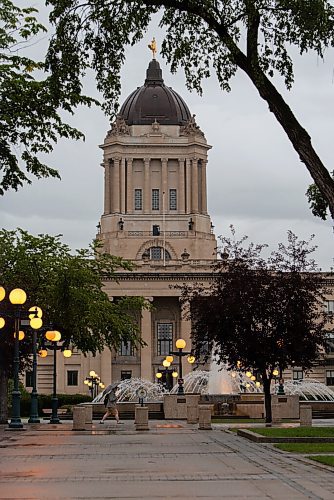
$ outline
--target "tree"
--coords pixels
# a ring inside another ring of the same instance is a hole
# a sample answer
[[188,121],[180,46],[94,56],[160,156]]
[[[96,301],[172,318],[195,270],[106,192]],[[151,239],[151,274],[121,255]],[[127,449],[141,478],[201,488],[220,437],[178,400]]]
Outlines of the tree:
[[[103,289],[103,278],[114,279],[115,271],[120,268],[130,270],[132,266],[129,262],[102,252],[98,243],[94,243],[89,249],[77,251],[73,256],[66,244],[61,243],[59,236],[41,235],[33,236],[20,229],[16,231],[7,231],[3,229],[0,233],[0,283],[8,292],[14,288],[22,288],[26,291],[28,299],[25,311],[31,306],[38,305],[43,309],[43,323],[61,332],[65,345],[70,345],[81,350],[83,354],[100,352],[106,347],[117,349],[122,340],[141,344],[137,318],[146,303],[141,297],[124,297],[117,301],[111,302]],[[0,421],[4,422],[7,418],[6,394],[8,381],[12,371],[14,320],[7,316],[12,312],[9,302],[4,300],[0,305],[0,317],[3,312],[7,322],[0,335]],[[24,340],[20,342],[20,366],[22,372],[31,362],[31,336],[27,333]]]
[[68,138],[75,139],[84,138],[82,133],[64,122],[58,110],[61,109],[72,113],[72,107],[81,104],[89,105],[95,101],[80,95],[80,90],[72,92],[71,96],[67,96],[61,89],[54,86],[50,76],[46,74],[44,62],[35,60],[25,55],[29,46],[39,34],[45,33],[46,29],[37,19],[35,15],[38,11],[34,8],[19,8],[10,0],[2,0],[0,7],[0,163],[0,196],[10,189],[17,189],[25,183],[31,183],[30,175],[38,178],[49,177],[59,177],[58,171],[42,162],[39,155],[51,152],[58,138]]
[[334,9],[329,0],[201,0],[94,0],[46,0],[53,8],[50,19],[56,25],[56,34],[51,41],[46,63],[58,88],[70,95],[80,89],[82,76],[90,66],[96,71],[98,89],[103,93],[105,100],[104,108],[110,113],[117,109],[117,100],[120,90],[120,70],[125,58],[125,45],[134,44],[141,39],[148,26],[152,15],[163,9],[160,25],[166,32],[161,51],[175,72],[179,66],[184,67],[188,88],[201,92],[201,82],[214,70],[223,89],[230,90],[230,81],[239,68],[245,73],[284,130],[293,146],[328,204],[331,216],[334,220],[334,182],[312,145],[310,136],[297,120],[289,106],[270,79],[276,72],[283,77],[286,87],[290,89],[294,80],[293,63],[288,50],[294,45],[303,54],[313,49],[321,59],[326,48],[334,45]]
[[[311,184],[306,191],[306,195],[313,215],[322,219],[325,220],[327,219],[328,215],[329,204],[323,196],[316,184]],[[334,180],[334,170],[331,174]]]
[[218,363],[227,363],[231,369],[256,372],[261,376],[265,398],[266,421],[271,423],[271,397],[270,388],[274,370],[278,367],[282,370],[294,364],[308,370],[319,355],[326,338],[325,321],[323,311],[324,287],[314,262],[308,255],[314,250],[306,241],[299,241],[292,232],[288,232],[288,245],[280,244],[278,250],[271,253],[267,260],[260,256],[265,245],[244,244],[246,238],[237,241],[232,227],[233,238],[221,238],[225,248],[221,259],[215,264],[211,286],[207,287],[199,284],[184,287],[182,291],[182,300],[186,314],[192,323],[192,341],[195,356],[199,358],[206,349],[207,358],[212,354],[218,359]]

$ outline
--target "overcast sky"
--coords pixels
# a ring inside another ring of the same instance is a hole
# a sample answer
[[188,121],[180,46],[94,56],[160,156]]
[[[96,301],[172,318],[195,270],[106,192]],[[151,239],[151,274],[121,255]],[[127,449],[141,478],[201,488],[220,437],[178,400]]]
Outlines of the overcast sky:
[[[305,191],[312,180],[281,128],[245,76],[239,72],[232,82],[232,92],[221,92],[215,77],[206,80],[202,97],[187,91],[182,70],[173,76],[158,54],[166,85],[174,88],[185,100],[213,149],[209,152],[208,177],[208,207],[217,235],[229,235],[229,224],[235,225],[238,235],[247,234],[253,242],[267,243],[274,249],[279,241],[286,241],[286,233],[290,229],[305,240],[315,233],[315,243],[318,247],[314,257],[323,270],[328,270],[333,264],[333,246],[334,238],[332,224],[313,217],[308,207]],[[16,192],[9,192],[0,199],[1,227],[8,229],[20,227],[32,233],[63,234],[63,241],[74,249],[87,246],[96,235],[96,226],[103,211],[103,187],[102,150],[98,148],[110,127],[107,119],[99,109],[79,109],[71,123],[83,131],[86,137],[85,142],[60,141],[48,159],[48,163],[60,170],[62,180],[33,180],[32,186],[27,186]],[[293,111],[311,136],[314,147],[329,170],[333,170],[334,90],[334,50],[327,53],[325,63],[312,54],[295,58],[295,83],[291,92],[285,91],[282,84],[277,81]],[[155,24],[140,44],[127,50],[127,58],[122,74],[122,102],[131,91],[144,83],[146,69],[151,57],[147,45],[154,35],[159,45],[162,35]],[[97,96],[93,77],[87,79],[87,91]]]

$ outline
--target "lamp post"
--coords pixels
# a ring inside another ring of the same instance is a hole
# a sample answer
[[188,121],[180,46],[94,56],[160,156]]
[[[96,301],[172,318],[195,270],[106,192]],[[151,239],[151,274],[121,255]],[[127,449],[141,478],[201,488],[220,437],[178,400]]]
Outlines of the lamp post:
[[32,342],[33,352],[33,360],[32,383],[31,402],[30,411],[30,415],[28,423],[40,423],[38,412],[38,403],[37,380],[37,330],[42,327],[42,310],[36,306],[29,308],[30,326],[33,332],[33,338]]
[[[184,389],[183,385],[184,383],[183,379],[182,364],[182,357],[187,356],[188,356],[188,362],[192,363],[196,360],[195,359],[191,354],[190,352],[186,352],[182,350],[186,347],[186,343],[184,339],[177,339],[175,345],[178,350],[176,351],[171,352],[170,355],[178,356],[179,360],[178,385],[179,385],[178,390],[178,394],[184,394]],[[189,360],[190,357],[190,362]]]
[[84,384],[88,386],[91,393],[91,396],[93,400],[97,395],[98,393],[98,387],[104,387],[104,385],[102,382],[100,377],[96,374],[94,370],[89,371],[89,376],[85,378],[84,383]]

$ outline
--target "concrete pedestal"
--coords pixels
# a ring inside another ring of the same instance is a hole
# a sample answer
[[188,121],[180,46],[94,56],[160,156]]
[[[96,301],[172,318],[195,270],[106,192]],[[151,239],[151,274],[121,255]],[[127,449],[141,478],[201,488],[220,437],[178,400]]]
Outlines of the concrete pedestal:
[[301,405],[300,408],[300,426],[312,426],[312,407],[308,405]]
[[78,430],[83,431],[81,430],[86,430],[86,408],[84,407],[78,406],[74,406],[73,409],[73,430]]
[[148,419],[148,407],[142,406],[136,406],[135,411],[135,426],[136,430],[140,431],[144,431],[149,430]]
[[92,425],[93,415],[93,409],[92,405],[87,405],[85,406],[86,414],[86,422],[85,420],[86,426],[90,426]]
[[272,424],[279,424],[282,422],[281,411],[281,407],[279,403],[272,403],[271,407],[272,409]]
[[187,418],[187,406],[197,406],[199,401],[200,395],[198,394],[173,394],[169,395],[164,395],[164,414],[166,419],[173,420],[171,419],[186,420]]
[[211,421],[212,409],[212,405],[199,405],[199,429],[202,430],[212,430]]
[[198,405],[190,404],[188,404],[187,407],[187,423],[190,424],[196,424],[198,421]]

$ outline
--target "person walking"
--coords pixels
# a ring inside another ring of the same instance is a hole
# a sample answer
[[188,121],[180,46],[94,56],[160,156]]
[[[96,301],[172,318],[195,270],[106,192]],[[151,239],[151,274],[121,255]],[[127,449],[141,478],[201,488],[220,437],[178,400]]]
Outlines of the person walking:
[[106,412],[102,418],[102,419],[99,424],[104,424],[104,422],[108,417],[109,416],[115,416],[115,417],[117,424],[121,424],[119,417],[119,415],[117,407],[117,397],[116,395],[117,385],[111,385],[107,387],[108,388],[104,391],[105,395],[104,402],[106,408]]

